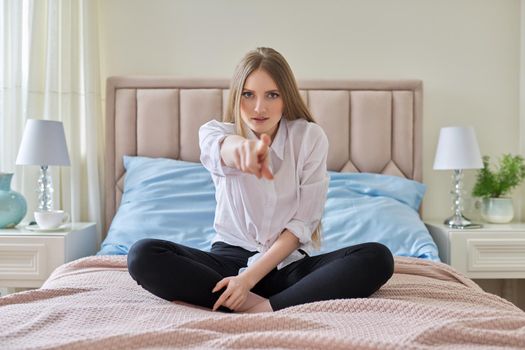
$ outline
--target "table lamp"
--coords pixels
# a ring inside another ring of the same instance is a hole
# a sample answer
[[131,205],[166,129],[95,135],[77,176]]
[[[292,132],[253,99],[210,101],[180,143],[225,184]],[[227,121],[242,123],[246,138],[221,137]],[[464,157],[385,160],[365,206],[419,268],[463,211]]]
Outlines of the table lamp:
[[21,143],[16,161],[16,165],[36,165],[40,166],[40,173],[37,192],[38,192],[39,202],[38,211],[48,211],[53,210],[53,200],[52,195],[53,191],[51,174],[48,171],[48,166],[55,165],[70,165],[70,161],[68,153],[64,130],[62,122],[46,120],[28,119],[26,123]]
[[437,170],[453,170],[454,190],[450,192],[453,196],[453,215],[443,222],[451,228],[467,229],[474,228],[481,228],[483,225],[473,223],[462,214],[463,206],[463,189],[462,178],[464,169],[478,169],[483,167],[483,165],[474,129],[471,127],[447,127],[441,128],[433,168]]

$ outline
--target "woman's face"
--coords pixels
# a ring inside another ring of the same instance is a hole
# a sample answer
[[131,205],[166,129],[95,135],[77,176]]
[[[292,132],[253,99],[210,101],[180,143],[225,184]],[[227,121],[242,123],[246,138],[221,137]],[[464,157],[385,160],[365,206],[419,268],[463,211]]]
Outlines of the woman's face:
[[283,100],[275,82],[265,70],[257,69],[248,76],[245,82],[241,97],[241,103],[240,107],[242,119],[259,138],[262,133],[268,134],[273,141],[277,129],[278,124],[282,116],[283,110]]

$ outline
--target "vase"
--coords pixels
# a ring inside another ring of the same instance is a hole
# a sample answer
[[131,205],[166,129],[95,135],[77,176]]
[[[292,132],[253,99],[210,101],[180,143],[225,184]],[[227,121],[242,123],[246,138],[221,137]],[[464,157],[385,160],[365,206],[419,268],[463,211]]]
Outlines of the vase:
[[25,217],[27,210],[27,204],[25,198],[19,193],[10,189],[13,173],[0,173],[0,228],[11,228],[15,226]]
[[483,198],[481,210],[481,215],[484,220],[490,223],[508,223],[513,219],[514,213],[512,198]]

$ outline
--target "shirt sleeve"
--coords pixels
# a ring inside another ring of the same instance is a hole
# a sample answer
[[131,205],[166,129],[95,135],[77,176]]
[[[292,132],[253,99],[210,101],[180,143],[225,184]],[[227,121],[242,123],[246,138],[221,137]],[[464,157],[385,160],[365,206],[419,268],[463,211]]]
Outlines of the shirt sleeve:
[[220,176],[243,174],[240,170],[224,165],[221,159],[220,150],[221,144],[227,136],[235,135],[235,126],[231,123],[220,122],[216,120],[212,120],[203,125],[199,129],[199,134],[200,160],[204,167],[213,174]]
[[305,147],[304,151],[306,152],[304,161],[299,173],[300,188],[299,189],[299,204],[297,212],[294,216],[288,223],[285,228],[298,237],[301,244],[305,244],[311,242],[311,235],[320,222],[323,212],[328,188],[329,178],[327,172],[327,168],[328,140],[323,130],[318,125],[314,124],[316,128],[312,128],[305,136],[303,143]]

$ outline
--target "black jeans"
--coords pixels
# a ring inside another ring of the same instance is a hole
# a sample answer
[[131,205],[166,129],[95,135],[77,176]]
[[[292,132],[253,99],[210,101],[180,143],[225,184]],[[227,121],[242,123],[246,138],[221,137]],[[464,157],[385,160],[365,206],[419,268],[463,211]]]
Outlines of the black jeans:
[[[343,298],[361,298],[369,296],[380,288],[393,274],[394,262],[390,249],[379,243],[364,243],[316,256],[308,256],[279,270],[275,267],[250,291],[268,299],[274,311],[294,305],[324,300]],[[168,241],[155,239],[144,239],[135,243],[130,249],[128,256],[128,269],[134,280],[145,289],[157,296],[170,301],[180,301],[211,308],[225,289],[212,293],[211,289],[224,277],[237,275],[239,269],[246,266],[248,258],[256,253],[221,242],[214,243],[209,253]],[[220,310],[230,311],[224,307]]]

